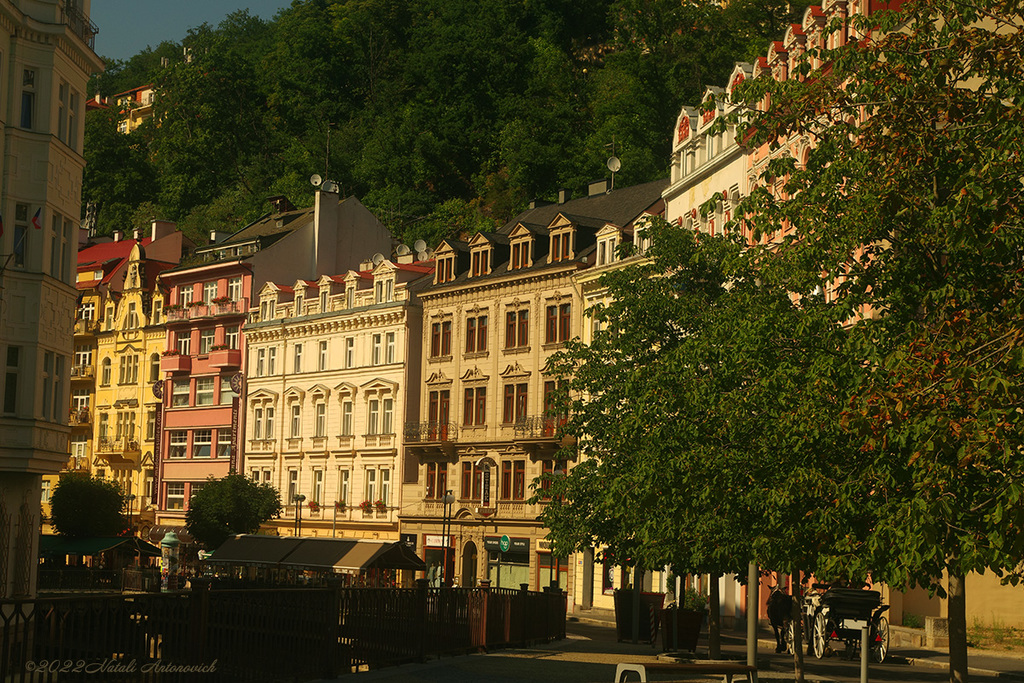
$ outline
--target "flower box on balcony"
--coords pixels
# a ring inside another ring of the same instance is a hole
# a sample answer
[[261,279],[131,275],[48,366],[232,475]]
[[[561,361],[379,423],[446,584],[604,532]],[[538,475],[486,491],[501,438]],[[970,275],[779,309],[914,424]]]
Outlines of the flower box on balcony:
[[239,349],[232,349],[222,348],[212,350],[209,354],[209,363],[212,367],[223,368],[236,368],[240,367],[241,357],[241,353]]
[[174,354],[176,355],[164,355],[161,359],[161,371],[174,373],[177,372],[190,372],[192,360],[189,355]]
[[227,296],[222,296],[211,299],[211,303],[216,304],[224,304],[232,302],[231,297]]

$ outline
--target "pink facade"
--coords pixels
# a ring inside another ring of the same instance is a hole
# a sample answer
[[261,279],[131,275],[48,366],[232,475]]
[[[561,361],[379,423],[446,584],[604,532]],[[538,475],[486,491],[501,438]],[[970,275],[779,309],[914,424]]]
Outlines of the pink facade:
[[167,334],[165,351],[161,360],[163,403],[155,490],[163,517],[183,516],[190,496],[210,477],[218,478],[242,469],[244,422],[244,371],[245,343],[241,328],[247,316],[252,280],[252,266],[244,261],[232,260],[214,264],[163,273],[161,280],[167,295],[165,309]]

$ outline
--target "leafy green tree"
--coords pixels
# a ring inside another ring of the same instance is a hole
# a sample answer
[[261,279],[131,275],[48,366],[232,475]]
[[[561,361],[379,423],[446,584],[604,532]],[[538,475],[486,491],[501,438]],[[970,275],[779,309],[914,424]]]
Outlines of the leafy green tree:
[[[841,421],[862,444],[857,458],[867,469],[836,502],[838,508],[866,510],[875,520],[869,534],[852,536],[824,569],[871,576],[897,587],[923,585],[949,595],[951,679],[967,680],[964,576],[990,570],[1016,584],[1024,558],[1024,451],[1021,432],[1024,296],[1020,282],[1024,116],[1021,111],[1024,40],[1017,4],[998,7],[977,1],[913,0],[898,10],[854,21],[856,32],[872,37],[829,52],[814,52],[831,68],[780,84],[764,78],[749,84],[748,101],[754,102],[770,91],[773,107],[753,123],[754,144],[804,135],[815,142],[806,162],[780,157],[765,176],[788,179],[786,201],[761,191],[752,196],[750,221],[763,234],[787,224],[792,231],[778,250],[763,256],[762,277],[800,294],[824,287],[839,318],[858,321],[850,330],[850,351],[867,372]],[[810,73],[810,65],[797,64],[795,73]]]
[[235,534],[251,534],[257,532],[263,522],[281,513],[282,509],[278,490],[267,483],[257,483],[240,474],[232,473],[221,479],[210,478],[197,493],[192,496],[186,516],[186,528],[193,537],[208,549],[219,547],[226,539]]
[[115,108],[91,110],[85,117],[84,140],[84,151],[86,166],[83,176],[83,204],[94,201],[98,206],[98,230],[106,235],[116,229],[126,230],[131,227],[133,214],[140,205],[156,198],[158,185],[155,170],[150,160],[148,148],[140,132],[134,131],[126,135],[117,130],[119,115]]
[[51,497],[51,523],[59,535],[71,538],[118,536],[126,532],[128,528],[128,521],[125,516],[126,497],[119,486],[113,482],[83,474],[63,473],[60,477]]

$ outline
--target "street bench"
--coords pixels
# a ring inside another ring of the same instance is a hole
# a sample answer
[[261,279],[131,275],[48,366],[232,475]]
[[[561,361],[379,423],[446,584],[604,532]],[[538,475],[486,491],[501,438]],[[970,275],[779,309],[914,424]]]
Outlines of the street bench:
[[655,662],[646,664],[630,663],[619,663],[616,670],[615,683],[624,683],[626,674],[631,671],[639,674],[639,681],[644,682],[648,681],[646,672],[656,672],[670,674],[681,674],[687,677],[701,675],[723,675],[727,683],[731,683],[735,675],[745,676],[748,683],[758,683],[757,667],[731,662],[697,662],[691,663]]

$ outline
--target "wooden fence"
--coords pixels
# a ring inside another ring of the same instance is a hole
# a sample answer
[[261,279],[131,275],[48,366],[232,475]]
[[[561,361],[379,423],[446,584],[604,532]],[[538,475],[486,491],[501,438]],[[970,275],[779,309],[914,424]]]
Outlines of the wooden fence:
[[210,590],[208,582],[196,579],[194,590],[185,593],[61,597],[0,601],[0,681],[250,681],[303,680],[335,677],[362,667],[373,668],[449,655],[563,638],[565,634],[565,594],[495,589],[426,589],[317,588]]

